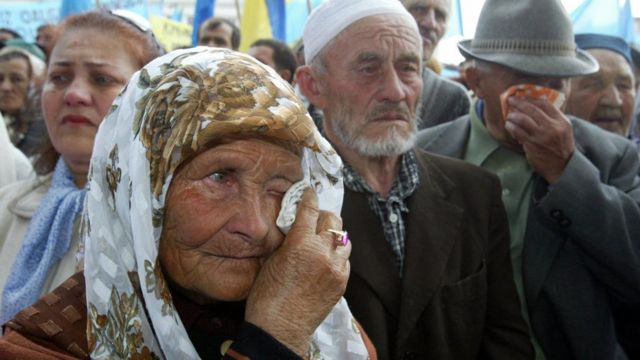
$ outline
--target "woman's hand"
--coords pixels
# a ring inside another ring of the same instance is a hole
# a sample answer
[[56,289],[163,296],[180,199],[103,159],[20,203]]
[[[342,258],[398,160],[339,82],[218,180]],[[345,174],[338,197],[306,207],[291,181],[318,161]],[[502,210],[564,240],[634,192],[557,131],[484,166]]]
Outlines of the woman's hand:
[[337,246],[336,236],[327,229],[342,230],[342,221],[338,216],[329,212],[319,210],[315,191],[307,188],[298,207],[296,219],[282,245],[264,264],[248,297],[246,309],[245,320],[265,330],[282,343],[300,355],[306,354],[312,334],[344,293],[346,287],[350,269],[348,258],[351,251],[351,244]]

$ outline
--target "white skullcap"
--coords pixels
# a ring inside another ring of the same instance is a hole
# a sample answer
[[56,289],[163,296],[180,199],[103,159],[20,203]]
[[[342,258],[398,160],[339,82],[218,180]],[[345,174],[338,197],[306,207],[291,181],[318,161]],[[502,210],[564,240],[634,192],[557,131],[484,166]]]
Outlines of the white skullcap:
[[305,62],[309,63],[327,43],[333,39],[346,28],[355,22],[363,18],[376,15],[399,15],[405,17],[408,23],[415,28],[416,32],[420,34],[416,23],[413,17],[405,8],[399,0],[327,0],[312,11],[304,27],[303,38]]

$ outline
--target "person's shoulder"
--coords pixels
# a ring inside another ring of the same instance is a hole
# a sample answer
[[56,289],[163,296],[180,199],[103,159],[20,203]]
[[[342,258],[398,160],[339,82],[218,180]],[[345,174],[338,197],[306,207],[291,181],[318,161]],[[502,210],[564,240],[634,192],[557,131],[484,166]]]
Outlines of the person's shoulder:
[[417,143],[420,148],[428,148],[430,143],[443,136],[447,136],[447,134],[453,134],[460,135],[465,134],[470,124],[469,120],[470,120],[469,114],[461,116],[452,121],[443,123],[438,125],[420,130],[417,135]]
[[25,211],[35,211],[40,202],[51,186],[51,174],[40,176],[33,174],[33,176],[6,185],[0,188],[0,203],[3,206],[11,209],[17,206]]
[[14,192],[12,193],[20,192],[22,189],[27,190],[32,190],[45,188],[48,190],[51,183],[52,174],[42,175],[37,175],[33,173],[26,177],[26,178],[15,181],[0,187],[0,192],[1,194]]
[[637,145],[632,141],[617,134],[604,130],[597,126],[585,120],[573,116],[569,116],[573,127],[574,137],[578,147],[588,158],[595,157],[600,158],[619,157],[629,153],[637,153]]
[[416,149],[417,156],[426,168],[427,172],[433,172],[438,171],[449,180],[459,185],[480,184],[484,184],[493,186],[498,180],[497,176],[493,173],[487,170],[463,160],[437,154],[420,149]]
[[468,99],[466,88],[461,84],[455,81],[451,80],[436,73],[429,68],[425,68],[423,72],[423,81],[437,83],[438,85],[443,87],[454,93],[458,93]]
[[430,135],[439,134],[448,130],[453,129],[462,128],[468,125],[469,118],[469,114],[465,114],[457,118],[450,122],[444,123],[428,128],[418,131],[418,135],[426,134]]

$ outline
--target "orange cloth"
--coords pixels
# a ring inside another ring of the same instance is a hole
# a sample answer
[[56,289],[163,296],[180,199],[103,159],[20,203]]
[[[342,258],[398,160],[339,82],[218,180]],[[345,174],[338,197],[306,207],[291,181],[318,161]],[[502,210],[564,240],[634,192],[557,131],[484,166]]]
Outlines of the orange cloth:
[[550,88],[532,84],[522,84],[518,85],[514,85],[501,94],[500,98],[503,115],[505,119],[511,110],[508,104],[507,99],[512,96],[520,97],[539,98],[545,98],[556,107],[559,108],[565,103],[565,98],[564,94]]

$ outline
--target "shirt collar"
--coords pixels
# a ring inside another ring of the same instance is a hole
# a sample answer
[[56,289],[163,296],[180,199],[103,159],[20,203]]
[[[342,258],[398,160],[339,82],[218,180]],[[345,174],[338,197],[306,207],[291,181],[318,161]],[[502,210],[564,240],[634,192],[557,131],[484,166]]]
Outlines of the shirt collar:
[[[494,152],[500,147],[500,143],[492,137],[484,124],[483,116],[484,104],[483,100],[477,99],[471,107],[470,116],[470,121],[471,125],[470,134],[464,158],[467,161],[475,165],[479,166]],[[473,152],[469,152],[469,149],[473,149]]]
[[[398,174],[389,194],[389,197],[394,196],[404,199],[411,195],[417,187],[420,181],[417,160],[414,150],[410,150],[401,156],[400,166]],[[366,193],[380,197],[378,193],[374,192],[361,175],[356,172],[349,164],[345,163],[343,172],[344,176],[344,183],[347,188],[355,192]]]

